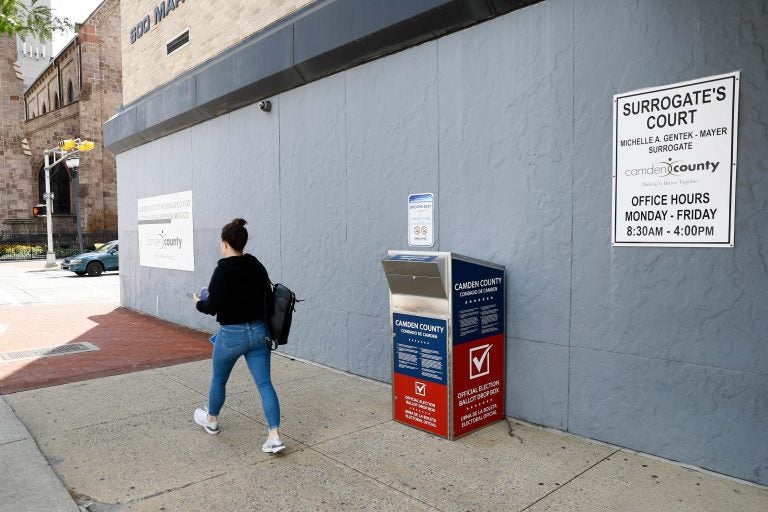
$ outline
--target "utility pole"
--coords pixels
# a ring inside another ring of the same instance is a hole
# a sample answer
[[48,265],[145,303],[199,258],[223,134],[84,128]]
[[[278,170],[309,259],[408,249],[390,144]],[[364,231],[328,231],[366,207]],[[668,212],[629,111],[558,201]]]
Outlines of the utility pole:
[[[48,250],[46,256],[46,267],[56,267],[56,259],[53,247],[52,220],[52,206],[53,195],[50,190],[50,170],[64,160],[69,169],[75,169],[75,196],[78,238],[81,253],[83,250],[81,229],[79,216],[78,189],[77,173],[79,166],[79,158],[80,154],[94,149],[94,142],[79,139],[69,139],[61,141],[58,148],[44,150],[45,168],[45,183],[46,217]],[[57,160],[57,153],[61,154]]]
[[76,166],[76,168],[71,169],[72,178],[74,187],[74,196],[77,230],[79,250],[81,254],[84,252],[82,236],[82,232],[80,216],[79,199],[79,170]]
[[52,195],[50,189],[50,170],[55,164],[50,164],[51,154],[52,150],[45,150],[44,154],[45,160],[45,194],[44,198],[46,202],[46,214],[47,236],[47,244],[48,248],[46,256],[46,267],[52,267],[56,266],[56,258],[53,249],[52,222]]

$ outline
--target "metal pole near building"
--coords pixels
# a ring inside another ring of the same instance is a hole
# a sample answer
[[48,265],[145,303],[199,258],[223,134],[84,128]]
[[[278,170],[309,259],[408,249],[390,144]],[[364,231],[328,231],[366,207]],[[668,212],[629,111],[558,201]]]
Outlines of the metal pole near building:
[[50,188],[50,170],[53,165],[51,162],[51,150],[45,150],[44,154],[45,158],[45,190],[46,212],[47,242],[46,267],[52,267],[56,265],[56,258],[53,249],[52,224],[52,196]]
[[65,163],[70,172],[73,184],[74,191],[73,191],[75,207],[77,233],[80,254],[83,252],[83,248],[81,224],[79,204],[79,168],[80,164],[79,151],[66,158]]
[[80,253],[84,253],[83,244],[81,222],[79,204],[79,177],[78,179],[79,170],[77,168],[73,170],[74,198],[76,214],[77,233],[78,239],[79,249]]

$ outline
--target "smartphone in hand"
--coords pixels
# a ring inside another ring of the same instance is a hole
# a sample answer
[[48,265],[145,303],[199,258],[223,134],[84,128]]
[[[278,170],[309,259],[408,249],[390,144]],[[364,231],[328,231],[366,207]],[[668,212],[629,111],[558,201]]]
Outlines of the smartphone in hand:
[[[200,300],[207,300],[209,295],[207,287],[203,287],[200,291],[198,295],[199,295]],[[195,294],[191,292],[185,292],[185,294],[189,297],[193,297]]]

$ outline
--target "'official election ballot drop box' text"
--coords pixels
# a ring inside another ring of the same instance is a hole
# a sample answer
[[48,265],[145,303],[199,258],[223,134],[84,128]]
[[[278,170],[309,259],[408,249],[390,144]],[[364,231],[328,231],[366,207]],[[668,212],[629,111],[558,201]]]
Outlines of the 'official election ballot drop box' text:
[[462,436],[491,423],[504,418],[505,332],[504,281],[504,267],[448,252],[390,251],[382,262],[390,290],[390,317],[392,333],[392,364],[393,416],[396,421],[451,439]]

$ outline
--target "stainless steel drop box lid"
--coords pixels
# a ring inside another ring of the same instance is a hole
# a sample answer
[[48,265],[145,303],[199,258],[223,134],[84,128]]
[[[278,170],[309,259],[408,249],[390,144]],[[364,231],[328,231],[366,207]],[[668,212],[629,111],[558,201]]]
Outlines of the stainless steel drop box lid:
[[444,299],[448,299],[447,280],[447,263],[450,259],[450,252],[397,251],[389,251],[387,257],[381,260],[388,281],[390,292],[396,294]]

